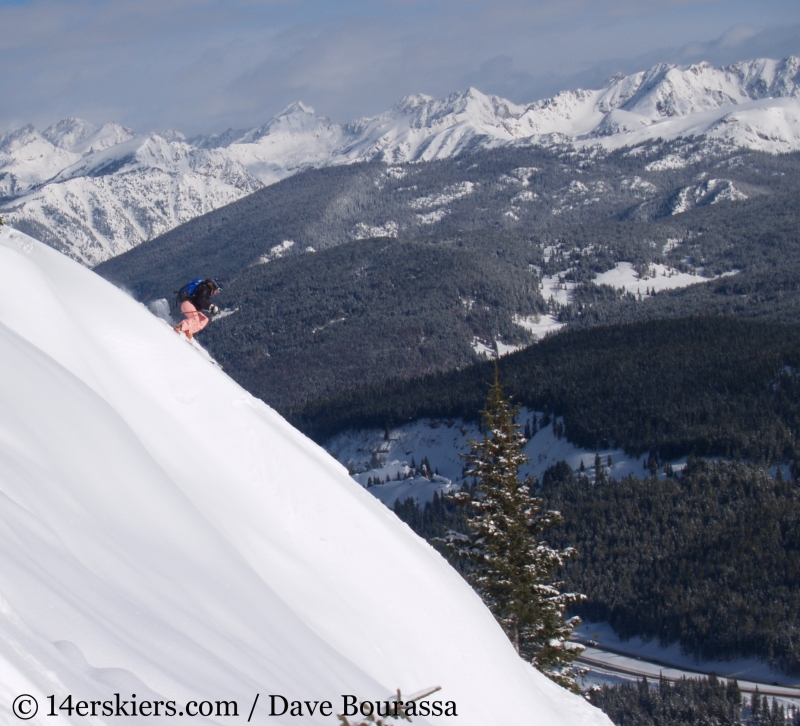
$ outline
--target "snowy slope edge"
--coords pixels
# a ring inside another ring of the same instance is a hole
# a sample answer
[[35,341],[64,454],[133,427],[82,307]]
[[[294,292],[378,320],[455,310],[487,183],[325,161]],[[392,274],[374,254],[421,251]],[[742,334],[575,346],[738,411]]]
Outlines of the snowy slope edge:
[[[14,695],[28,692],[40,699],[41,712],[30,724],[43,723],[47,694],[102,700],[117,692],[143,700],[233,699],[247,712],[256,693],[281,693],[290,698],[341,702],[340,693],[380,699],[399,686],[407,693],[432,685],[442,685],[442,698],[458,702],[459,725],[515,723],[534,718],[537,724],[609,724],[601,712],[562,690],[519,660],[495,621],[460,577],[430,548],[349,478],[345,470],[267,407],[240,388],[138,304],[89,271],[46,246],[6,227],[0,230],[0,260],[8,281],[0,293],[0,334],[5,355],[0,360],[0,558],[0,715],[8,715]],[[280,723],[259,706],[252,723]],[[71,723],[99,723],[97,718],[72,717]],[[316,714],[302,723],[333,723]]]

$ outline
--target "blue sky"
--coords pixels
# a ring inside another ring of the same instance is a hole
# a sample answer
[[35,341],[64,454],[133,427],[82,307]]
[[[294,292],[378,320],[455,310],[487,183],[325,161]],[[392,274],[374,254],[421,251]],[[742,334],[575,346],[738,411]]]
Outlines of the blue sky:
[[41,128],[65,116],[80,116],[98,124],[112,119],[141,131],[176,128],[190,135],[260,124],[297,99],[339,122],[381,112],[410,92],[442,96],[471,86],[521,102],[532,101],[568,87],[596,87],[615,72],[632,72],[661,61],[685,63],[706,59],[718,64],[754,57],[800,54],[800,2],[791,0],[370,0],[0,0],[0,131],[32,122]]

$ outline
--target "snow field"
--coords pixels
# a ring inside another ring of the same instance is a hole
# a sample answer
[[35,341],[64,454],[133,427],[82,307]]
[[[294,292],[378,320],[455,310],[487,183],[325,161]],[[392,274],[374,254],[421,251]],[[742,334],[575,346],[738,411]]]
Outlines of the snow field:
[[547,276],[542,278],[540,291],[542,296],[545,301],[551,301],[561,305],[565,305],[572,301],[572,293],[576,286],[576,283],[565,279],[566,270],[559,274],[554,276]]
[[[536,720],[536,724],[609,724],[602,714],[556,686],[521,661],[487,609],[439,555],[347,476],[345,469],[227,377],[144,308],[100,278],[47,247],[5,226],[0,232],[0,265],[6,274],[0,306],[0,541],[0,711],[5,717],[16,693],[65,696],[103,700],[117,692],[155,700],[234,699],[248,711],[256,692],[285,694],[286,698],[341,701],[341,693],[368,699],[385,698],[399,686],[406,694],[441,684],[441,698],[458,703],[458,724],[481,726]],[[251,723],[291,723],[258,707]],[[98,725],[109,719],[72,716],[71,723]],[[302,723],[333,723],[318,714]],[[30,724],[50,723],[41,710]],[[414,722],[450,723],[445,717]],[[221,723],[199,718],[192,723]]]
[[673,268],[660,264],[650,264],[647,276],[640,277],[630,262],[619,262],[613,269],[597,275],[593,282],[598,285],[608,285],[616,289],[622,289],[630,294],[646,296],[648,290],[659,292],[666,290],[683,288],[693,284],[707,282],[714,278],[705,277],[699,274],[680,272]]
[[553,315],[523,316],[516,315],[514,319],[514,322],[527,330],[531,333],[538,339],[545,337],[548,333],[557,331],[564,327],[565,323],[559,323]]
[[[679,289],[697,283],[707,282],[711,279],[695,273],[685,273],[661,264],[652,264],[648,269],[648,275],[640,277],[630,262],[618,262],[613,269],[595,276],[593,282],[598,285],[607,285],[635,295],[641,294],[643,298],[652,293],[672,289]],[[542,277],[540,292],[544,300],[559,305],[568,305],[572,300],[576,283],[564,278],[568,270],[557,275]],[[538,341],[548,334],[564,328],[565,324],[558,321],[553,314],[532,316],[514,316],[514,323],[531,332]],[[522,349],[525,345],[508,345],[497,339],[495,343],[500,356]],[[477,339],[473,343],[473,348],[477,354],[492,358],[494,351]],[[552,248],[546,248],[545,255],[552,254]],[[736,274],[736,271],[724,274]]]

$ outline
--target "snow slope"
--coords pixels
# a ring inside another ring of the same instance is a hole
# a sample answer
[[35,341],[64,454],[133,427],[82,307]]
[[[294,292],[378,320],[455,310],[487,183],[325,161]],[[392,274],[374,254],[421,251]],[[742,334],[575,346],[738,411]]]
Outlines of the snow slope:
[[[712,145],[724,144],[778,153],[800,149],[800,58],[790,57],[783,60],[759,59],[717,69],[706,62],[686,67],[661,64],[639,73],[612,78],[602,89],[566,91],[530,104],[517,104],[472,88],[439,100],[425,95],[410,95],[382,114],[340,125],[295,102],[262,126],[187,140],[178,132],[138,135],[114,123],[98,128],[78,119],[64,119],[41,133],[31,126],[0,135],[0,201],[11,223],[24,224],[39,238],[91,266],[192,219],[306,168],[378,159],[391,163],[428,161],[474,150],[512,144],[582,145],[618,148],[655,140],[701,135]],[[426,215],[433,221],[446,212],[439,209]]]
[[[430,722],[481,726],[529,722],[540,724],[609,724],[602,714],[550,682],[518,659],[506,637],[471,589],[433,550],[347,476],[343,468],[261,402],[253,398],[149,312],[102,279],[52,249],[6,226],[0,229],[0,260],[5,282],[0,294],[0,686],[0,721],[10,724],[13,697],[25,692],[39,698],[40,711],[30,724],[48,724],[46,697],[107,700],[117,693],[126,700],[237,700],[241,719],[248,713],[256,693],[262,694],[251,723],[335,723],[335,717],[269,718],[268,693],[299,700],[331,700],[338,710],[343,693],[376,700],[399,687],[406,694],[441,684],[441,698],[457,702],[458,718],[430,718]],[[69,723],[98,725],[114,720],[73,715]],[[227,718],[196,719],[192,723],[224,723]]]

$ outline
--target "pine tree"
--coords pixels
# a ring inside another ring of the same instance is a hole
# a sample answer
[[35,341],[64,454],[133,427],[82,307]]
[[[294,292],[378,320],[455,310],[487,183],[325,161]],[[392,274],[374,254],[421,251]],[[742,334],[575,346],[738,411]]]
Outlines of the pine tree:
[[605,471],[602,465],[602,462],[599,453],[596,453],[594,462],[595,480],[596,484],[604,483],[606,480]]
[[444,541],[453,553],[470,561],[473,566],[468,572],[469,579],[508,635],[518,653],[551,679],[575,692],[579,691],[572,662],[584,648],[568,641],[573,628],[581,622],[577,617],[565,619],[564,614],[567,607],[584,599],[583,595],[560,592],[561,582],[554,582],[554,574],[567,558],[575,554],[574,549],[554,550],[541,538],[545,530],[562,522],[558,512],[543,510],[543,500],[530,494],[536,479],[519,480],[519,469],[528,459],[522,450],[525,441],[515,420],[519,411],[504,394],[497,369],[482,416],[485,435],[482,440],[470,442],[472,450],[466,457],[469,466],[467,474],[479,482],[472,492],[465,488],[450,497],[468,507],[474,515],[468,521],[468,534],[450,531]]

